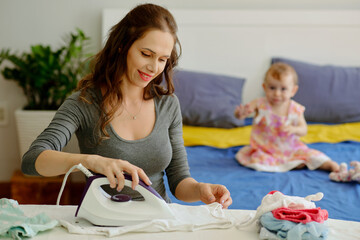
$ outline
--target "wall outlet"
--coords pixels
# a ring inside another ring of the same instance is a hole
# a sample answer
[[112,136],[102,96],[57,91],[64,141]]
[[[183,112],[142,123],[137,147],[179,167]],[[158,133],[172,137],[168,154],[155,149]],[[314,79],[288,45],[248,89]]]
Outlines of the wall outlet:
[[7,102],[3,101],[0,101],[0,126],[6,126],[8,123],[8,106]]

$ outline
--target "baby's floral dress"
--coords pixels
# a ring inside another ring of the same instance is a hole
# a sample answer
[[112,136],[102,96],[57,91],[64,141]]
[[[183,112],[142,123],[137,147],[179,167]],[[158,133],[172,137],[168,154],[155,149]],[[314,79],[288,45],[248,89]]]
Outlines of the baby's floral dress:
[[299,136],[282,131],[282,127],[286,125],[297,125],[300,117],[304,114],[305,107],[292,100],[290,104],[287,116],[279,116],[273,113],[271,107],[266,98],[260,98],[257,102],[258,113],[253,122],[250,143],[251,144],[240,149],[235,156],[238,162],[242,165],[259,171],[274,172],[284,172],[293,169],[302,164],[305,164],[311,171],[321,166],[325,161],[329,161],[330,159],[327,155],[317,150],[310,148],[300,140]]

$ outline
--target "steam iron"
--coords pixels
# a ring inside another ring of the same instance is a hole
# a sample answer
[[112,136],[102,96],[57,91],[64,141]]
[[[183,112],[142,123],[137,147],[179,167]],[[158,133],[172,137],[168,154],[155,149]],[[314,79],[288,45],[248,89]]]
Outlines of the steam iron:
[[[126,195],[120,193],[112,196],[106,193],[101,186],[110,184],[108,180],[104,175],[94,175],[89,177],[80,203],[77,208],[75,216],[86,219],[94,225],[103,226],[124,226],[133,225],[154,220],[155,219],[176,219],[170,208],[158,193],[152,188],[140,180],[139,185],[134,189],[137,191],[143,196],[144,200],[142,201],[138,201],[132,200],[130,196]],[[130,187],[132,182],[130,175],[125,174],[125,186]]]

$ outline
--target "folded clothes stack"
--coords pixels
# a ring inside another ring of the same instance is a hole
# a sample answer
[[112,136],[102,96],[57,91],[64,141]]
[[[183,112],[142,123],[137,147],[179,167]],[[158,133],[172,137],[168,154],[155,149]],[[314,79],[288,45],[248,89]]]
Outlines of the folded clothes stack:
[[284,239],[296,240],[309,239],[313,240],[322,239],[327,239],[328,233],[328,228],[325,221],[328,219],[328,214],[327,210],[321,209],[315,205],[314,201],[318,201],[322,199],[323,195],[321,192],[314,195],[310,195],[304,198],[295,196],[287,196],[278,191],[272,191],[264,197],[260,206],[258,207],[256,215],[259,219],[260,233],[260,239],[269,239],[273,240]]
[[326,239],[328,234],[328,230],[327,226],[323,223],[327,220],[328,216],[328,212],[319,208],[311,209],[298,209],[298,210],[287,208],[278,208],[271,212],[268,212],[261,216],[260,221],[262,227],[260,233],[261,236],[260,239],[293,239],[295,240],[300,239]]

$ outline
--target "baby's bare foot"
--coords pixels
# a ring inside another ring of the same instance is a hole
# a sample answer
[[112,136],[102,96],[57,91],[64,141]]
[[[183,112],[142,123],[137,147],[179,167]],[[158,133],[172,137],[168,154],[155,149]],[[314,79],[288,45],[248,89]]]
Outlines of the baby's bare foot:
[[338,172],[340,168],[338,163],[333,161],[327,161],[323,163],[319,168],[320,169],[331,172]]
[[294,168],[297,169],[303,169],[306,165],[302,163],[303,164],[301,164]]

